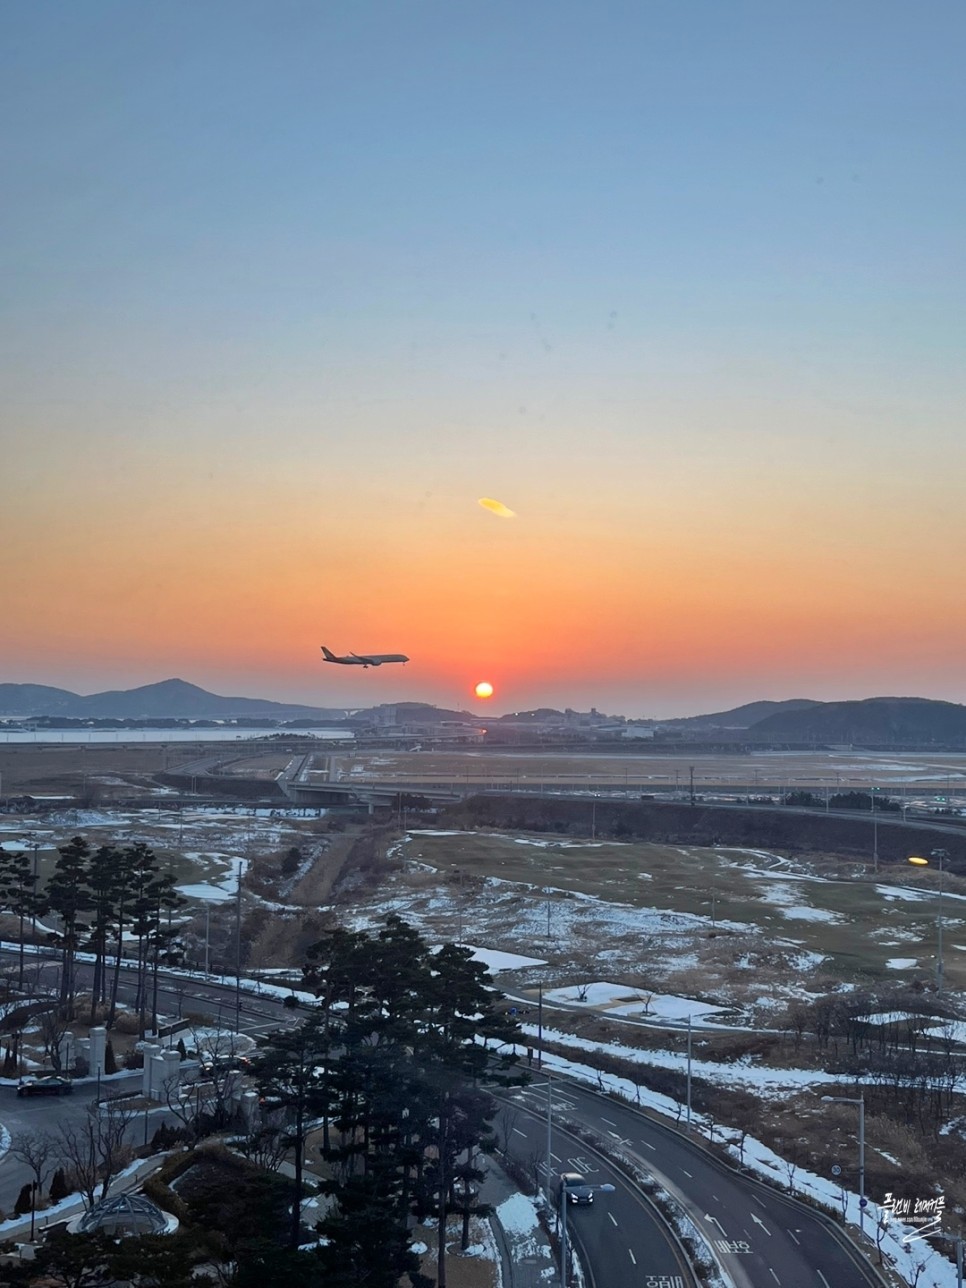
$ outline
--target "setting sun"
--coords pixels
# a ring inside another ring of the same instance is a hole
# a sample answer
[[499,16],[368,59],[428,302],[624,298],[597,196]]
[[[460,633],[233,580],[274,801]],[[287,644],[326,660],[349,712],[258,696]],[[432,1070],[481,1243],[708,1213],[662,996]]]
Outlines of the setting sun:
[[486,681],[480,681],[475,687],[475,694],[478,698],[485,699],[492,697],[494,691],[492,684]]

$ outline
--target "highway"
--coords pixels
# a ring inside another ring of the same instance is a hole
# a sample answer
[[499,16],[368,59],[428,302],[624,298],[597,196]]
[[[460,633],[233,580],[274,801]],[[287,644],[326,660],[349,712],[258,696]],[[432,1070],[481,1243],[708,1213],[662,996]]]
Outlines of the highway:
[[[701,1232],[709,1251],[736,1288],[881,1288],[882,1281],[831,1220],[717,1160],[697,1143],[634,1108],[566,1080],[554,1081],[553,1117],[591,1129],[608,1152],[617,1152],[673,1196]],[[650,1234],[639,1240],[635,1222],[640,1221],[619,1197],[619,1193],[601,1197],[593,1210],[572,1211],[577,1238],[593,1261],[593,1272],[600,1284],[647,1285],[647,1277],[672,1276],[667,1282],[677,1288],[673,1276],[684,1272],[669,1263],[669,1253]],[[595,1183],[601,1178],[615,1182],[616,1169],[610,1169],[587,1145],[554,1131],[553,1139],[567,1144],[552,1146],[554,1168],[580,1170],[579,1162],[588,1163]],[[545,1112],[545,1089],[530,1086],[512,1097],[533,1123]],[[516,1124],[527,1140],[521,1151],[546,1150],[546,1126],[543,1120],[531,1131],[522,1121]]]
[[[659,1285],[663,1288],[697,1288],[698,1281],[682,1246],[648,1196],[600,1151],[558,1125],[552,1129],[550,1195],[556,1199],[555,1177],[564,1171],[580,1172],[593,1185],[612,1184],[615,1193],[598,1194],[592,1206],[568,1206],[568,1240],[580,1258],[590,1288],[606,1285]],[[508,1096],[507,1149],[528,1171],[533,1160],[540,1157],[541,1178],[546,1176],[546,1084],[537,1082]],[[552,1120],[580,1117],[570,1086],[552,1088],[553,1103]]]

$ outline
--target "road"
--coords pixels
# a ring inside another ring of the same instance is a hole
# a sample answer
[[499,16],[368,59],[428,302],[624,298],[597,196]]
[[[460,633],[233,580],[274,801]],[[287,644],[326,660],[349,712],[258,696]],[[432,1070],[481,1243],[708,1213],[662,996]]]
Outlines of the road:
[[[881,1288],[881,1280],[830,1220],[723,1163],[683,1135],[631,1107],[562,1079],[554,1088],[554,1114],[589,1129],[672,1195],[700,1230],[711,1253],[736,1288]],[[599,1200],[601,1207],[574,1213],[574,1229],[590,1255],[600,1284],[647,1284],[646,1275],[682,1275],[681,1269],[671,1270],[655,1242],[635,1243],[634,1219],[616,1194]],[[538,1116],[546,1091],[531,1086],[515,1094],[516,1104]],[[566,1157],[554,1146],[554,1167],[577,1164],[579,1157]],[[521,1124],[530,1150],[541,1140]],[[615,1203],[609,1230],[603,1221],[610,1200]],[[606,1165],[591,1159],[591,1166],[601,1168],[592,1178],[603,1177]],[[632,1280],[629,1268],[634,1257],[640,1269]],[[546,1123],[539,1148],[546,1152]],[[574,1145],[587,1159],[587,1145]]]
[[[659,1212],[645,1194],[600,1152],[570,1133],[554,1125],[550,1149],[551,1171],[550,1194],[556,1196],[555,1176],[564,1171],[578,1171],[594,1185],[612,1184],[615,1192],[598,1194],[590,1207],[567,1207],[568,1240],[577,1252],[591,1288],[606,1285],[659,1285],[663,1288],[696,1288],[698,1282],[683,1249]],[[547,1127],[546,1119],[546,1084],[535,1083],[506,1097],[511,1107],[505,1114],[507,1149],[529,1172],[535,1159],[540,1159],[541,1184],[546,1174]],[[553,1119],[578,1116],[577,1106],[569,1088],[553,1086]]]
[[[49,1130],[61,1123],[81,1124],[98,1093],[97,1079],[77,1083],[71,1095],[56,1097],[18,1097],[15,1087],[0,1087],[0,1122],[14,1138],[24,1130]],[[172,976],[159,982],[159,1004],[165,1015],[178,1015],[183,1010],[209,1014],[217,1025],[233,1028],[236,1002],[234,986]],[[296,1021],[298,1015],[283,1007],[281,1000],[241,992],[240,1032],[254,1038]],[[8,1153],[0,1161],[0,1209],[10,1214],[22,1186],[32,1178],[29,1168]],[[138,1118],[132,1126],[132,1139],[139,1145],[147,1132],[152,1134],[163,1121],[176,1122],[171,1115],[159,1107]],[[139,1070],[101,1082],[101,1095],[140,1090],[143,1075]],[[133,998],[135,971],[122,966],[120,993],[122,999]],[[79,967],[79,984],[82,989],[89,966],[83,962]],[[40,968],[56,973],[59,965],[51,959]],[[15,955],[8,949],[2,949],[4,956]]]

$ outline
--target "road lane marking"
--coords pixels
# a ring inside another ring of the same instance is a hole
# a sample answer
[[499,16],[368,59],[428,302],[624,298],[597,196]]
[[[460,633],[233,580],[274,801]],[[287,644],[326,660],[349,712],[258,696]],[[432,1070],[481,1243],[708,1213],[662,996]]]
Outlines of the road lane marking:
[[636,1259],[632,1250],[628,1249],[629,1256],[632,1262],[636,1267],[637,1264]]
[[771,1237],[771,1232],[762,1220],[755,1214],[751,1212],[751,1219],[763,1230]]
[[781,1282],[774,1270],[769,1267],[769,1271],[777,1284],[780,1284]]
[[601,1117],[601,1121],[607,1124],[612,1127],[617,1128],[617,1123],[602,1116]]
[[613,1225],[617,1228],[618,1224],[616,1220],[610,1212],[607,1213],[609,1219],[611,1220]]
[[821,1280],[823,1285],[825,1285],[825,1288],[830,1288],[829,1284],[823,1273],[818,1269],[816,1269],[816,1273]]
[[800,1242],[793,1231],[791,1229],[787,1229],[787,1232],[792,1238],[796,1243],[800,1245]]
[[686,1170],[682,1168],[682,1173],[690,1179],[694,1179],[693,1175]]
[[526,1139],[528,1134],[514,1127],[512,1130]]

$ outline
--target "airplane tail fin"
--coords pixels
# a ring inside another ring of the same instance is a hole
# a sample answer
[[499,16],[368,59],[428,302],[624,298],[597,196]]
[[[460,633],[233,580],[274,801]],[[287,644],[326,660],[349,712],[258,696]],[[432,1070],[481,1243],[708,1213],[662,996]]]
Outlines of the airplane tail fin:
[[335,655],[324,645],[320,647],[326,661],[335,661]]

